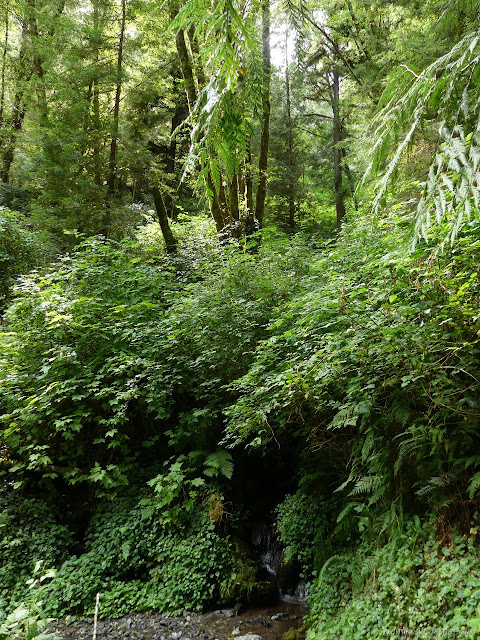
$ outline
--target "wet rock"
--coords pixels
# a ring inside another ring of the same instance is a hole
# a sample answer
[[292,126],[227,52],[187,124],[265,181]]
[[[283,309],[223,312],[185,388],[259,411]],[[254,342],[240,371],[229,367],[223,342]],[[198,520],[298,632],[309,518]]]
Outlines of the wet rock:
[[262,617],[261,615],[254,618],[253,617],[253,622],[257,624],[259,624],[265,627],[271,627],[271,623],[263,616]]
[[291,615],[285,612],[280,612],[276,614],[272,616],[271,615],[271,620],[274,621],[282,621],[291,619]]

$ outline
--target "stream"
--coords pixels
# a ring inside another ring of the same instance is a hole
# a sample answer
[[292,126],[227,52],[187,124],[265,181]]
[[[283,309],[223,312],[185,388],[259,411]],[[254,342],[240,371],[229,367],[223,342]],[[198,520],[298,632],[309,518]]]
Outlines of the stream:
[[[97,631],[97,640],[230,640],[279,640],[286,631],[300,627],[307,612],[306,607],[302,604],[290,602],[280,602],[269,607],[250,608],[236,615],[231,608],[202,614],[185,613],[180,617],[168,617],[152,614],[136,614],[116,620],[103,620],[98,622]],[[48,630],[57,632],[65,640],[93,639],[93,619],[86,619],[75,623],[60,622],[53,623]]]

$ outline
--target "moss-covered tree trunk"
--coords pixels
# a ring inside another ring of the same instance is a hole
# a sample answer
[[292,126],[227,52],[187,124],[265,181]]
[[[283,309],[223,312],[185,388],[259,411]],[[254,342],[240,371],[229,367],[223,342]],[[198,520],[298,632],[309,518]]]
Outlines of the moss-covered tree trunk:
[[158,219],[165,242],[167,252],[170,254],[175,253],[177,249],[177,241],[172,231],[169,223],[167,211],[163,197],[159,188],[154,186],[151,191],[153,197]]

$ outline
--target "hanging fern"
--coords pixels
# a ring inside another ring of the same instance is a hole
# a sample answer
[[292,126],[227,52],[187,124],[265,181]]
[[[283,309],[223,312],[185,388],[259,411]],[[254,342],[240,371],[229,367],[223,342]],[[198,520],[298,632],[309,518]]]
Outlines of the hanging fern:
[[230,179],[239,171],[241,161],[246,157],[249,138],[255,128],[255,120],[261,113],[261,87],[263,71],[257,25],[259,2],[243,3],[233,0],[225,0],[213,3],[207,0],[190,0],[182,4],[170,26],[170,30],[196,28],[196,34],[202,35],[201,64],[210,80],[202,89],[188,119],[180,127],[189,127],[191,140],[190,149],[184,166],[183,179],[196,167],[202,166],[198,181],[202,185],[207,176],[211,176],[215,189],[219,189],[222,175]]
[[[477,88],[480,81],[480,33],[476,31],[461,39],[446,55],[439,58],[418,75],[410,69],[402,68],[395,75],[384,93],[376,119],[375,142],[371,151],[371,161],[365,176],[384,171],[376,186],[376,193],[373,205],[375,213],[385,206],[388,187],[393,182],[400,163],[406,151],[413,142],[421,127],[428,123],[438,125],[437,150],[432,160],[422,195],[418,203],[415,225],[415,238],[427,238],[428,231],[433,224],[441,225],[447,222],[447,230],[444,234],[445,241],[453,242],[465,221],[479,215],[480,187],[479,169],[480,163],[480,102]],[[392,145],[396,149],[390,158]]]

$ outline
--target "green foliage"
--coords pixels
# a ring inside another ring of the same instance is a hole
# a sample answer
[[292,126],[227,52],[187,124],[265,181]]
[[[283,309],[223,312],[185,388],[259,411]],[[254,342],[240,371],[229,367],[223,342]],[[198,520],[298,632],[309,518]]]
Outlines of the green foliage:
[[4,622],[0,623],[0,638],[3,640],[59,640],[59,636],[42,631],[45,621],[42,616],[41,609],[34,607],[20,606],[10,613]]
[[[47,617],[42,599],[43,591],[46,581],[51,579],[56,575],[54,570],[44,570],[44,561],[38,560],[31,572],[32,577],[22,583],[23,574],[19,565],[20,572],[16,574],[21,578],[18,583],[15,598],[8,602],[5,613],[5,603],[3,599],[5,589],[0,595],[0,616],[6,613],[3,621],[0,620],[0,640],[62,640],[62,638],[45,630],[51,619]],[[30,532],[33,536],[42,537],[47,541],[48,546],[51,542],[37,522],[37,528],[32,528]],[[12,528],[18,526],[17,522],[12,524]],[[59,546],[64,541],[60,537]],[[17,598],[21,593],[21,603]],[[48,547],[45,552],[48,556]],[[32,554],[30,558],[36,555]]]
[[[65,257],[55,271],[35,275],[23,281],[19,298],[8,314],[10,333],[2,335],[2,344],[12,360],[14,375],[8,378],[3,397],[7,404],[7,413],[3,417],[6,428],[2,434],[15,458],[18,454],[16,471],[38,469],[50,477],[58,476],[57,465],[63,466],[61,472],[71,483],[88,480],[106,488],[123,483],[122,474],[128,466],[126,445],[131,428],[131,409],[141,393],[143,406],[147,412],[161,419],[169,413],[168,387],[163,383],[165,368],[155,362],[156,338],[162,330],[158,322],[175,288],[171,271],[159,271],[149,264],[139,264],[140,259],[122,248],[92,240],[79,250],[76,259]],[[23,428],[27,423],[31,426],[28,437]],[[111,462],[112,454],[117,456],[117,463]]]
[[347,548],[342,555],[333,556],[324,566],[318,578],[310,587],[310,606],[308,639],[314,640],[353,639],[383,640],[401,632],[427,637],[438,632],[458,634],[470,639],[476,638],[480,629],[477,612],[479,604],[478,587],[480,580],[478,569],[478,548],[476,544],[477,528],[472,529],[469,536],[455,534],[447,544],[436,539],[434,524],[427,520],[422,524],[417,516],[401,527],[391,530],[391,539],[385,545],[366,534],[356,548]]
[[72,540],[71,534],[65,525],[59,523],[60,518],[53,500],[38,500],[28,495],[22,496],[16,491],[3,487],[0,491],[0,610],[4,609],[13,601],[22,601],[28,596],[27,582],[34,574],[34,568],[41,562],[46,567],[56,567],[67,557]]
[[[150,510],[147,498],[137,499],[145,491],[136,486],[111,501],[106,502],[98,509],[87,533],[85,553],[77,557],[73,556],[60,566],[53,581],[44,589],[45,608],[52,614],[59,616],[69,614],[89,614],[93,612],[96,593],[101,592],[101,617],[117,617],[135,611],[155,610],[170,614],[180,614],[184,609],[199,611],[208,603],[228,596],[236,581],[236,561],[228,540],[219,536],[209,515],[208,504],[197,501],[194,515],[188,509],[188,495],[183,502],[187,514],[171,525],[174,515],[171,505],[156,503],[156,509]],[[166,509],[171,512],[170,518],[165,516]]]
[[[419,131],[435,123],[438,134],[431,135],[435,149],[417,207],[415,229],[417,235],[427,239],[427,234],[432,225],[441,226],[445,241],[454,242],[462,226],[471,219],[478,216],[479,204],[478,168],[480,160],[480,140],[478,132],[479,108],[476,90],[480,73],[479,60],[480,43],[478,31],[467,34],[447,52],[419,73],[406,67],[399,68],[380,101],[372,150],[373,160],[368,171],[381,169],[388,158],[388,163],[378,183],[373,207],[376,212],[385,205],[388,185],[397,173],[399,163],[407,150],[412,147]],[[395,149],[392,158],[392,145]]]
[[25,216],[17,212],[11,211],[4,207],[0,207],[0,309],[4,307],[10,297],[12,286],[16,278],[36,266],[46,262],[55,256],[55,248],[44,232],[32,231],[31,225]]
[[[218,243],[212,224],[180,213],[191,199],[198,213],[210,188],[175,187],[180,164],[217,188],[234,177],[242,195],[258,154],[256,136],[266,102],[258,8],[268,3],[194,0],[182,3],[168,32],[166,26],[177,3],[129,3],[124,51],[118,52],[116,3],[94,2],[87,6],[52,2],[2,6],[3,18],[15,11],[17,22],[5,47],[1,97],[2,179],[15,181],[1,188],[1,202],[24,213],[0,210],[0,307],[8,306],[0,328],[0,471],[11,489],[0,492],[0,610],[10,613],[0,635],[34,638],[43,622],[45,608],[53,615],[92,613],[98,592],[103,616],[119,616],[138,609],[176,613],[247,595],[255,583],[255,568],[238,543],[229,541],[238,514],[252,506],[231,503],[240,486],[244,448],[254,447],[278,461],[292,453],[289,471],[299,470],[299,487],[277,507],[277,525],[288,559],[297,557],[311,586],[311,638],[386,638],[399,627],[425,630],[432,626],[478,635],[478,547],[475,515],[480,487],[479,254],[479,65],[478,7],[472,1],[416,3],[353,0],[345,3],[285,2],[297,27],[298,72],[291,67],[291,129],[284,129],[283,80],[273,81],[270,216],[281,220],[293,194],[300,234],[288,237],[267,226],[253,243]],[[362,171],[366,132],[373,107],[378,106],[371,171],[381,174],[372,208],[383,211],[388,194],[394,203],[373,228],[365,203],[334,240],[330,76],[340,73],[342,141],[337,146],[344,173],[343,190]],[[33,484],[74,500],[84,491],[93,506],[84,541],[75,541],[49,500],[34,500],[30,492]],[[158,226],[145,214],[154,185],[169,200],[178,252],[165,257]],[[188,117],[172,33],[183,30],[197,78],[198,101]],[[61,246],[77,247],[48,268],[44,266],[56,251],[44,230],[60,233],[69,228]],[[408,255],[406,233],[416,208],[417,243]],[[430,521],[408,520],[404,513],[435,513],[439,532]],[[41,561],[57,571],[37,580],[34,566]],[[378,105],[377,99],[393,61],[396,69]],[[132,237],[139,221],[137,241],[115,242],[112,238]],[[454,523],[470,531],[470,537],[455,534]],[[120,117],[111,115],[115,97],[120,100]],[[430,36],[438,13],[438,43]],[[284,142],[291,135],[296,159]],[[101,230],[111,237],[86,237]],[[303,72],[315,62],[316,74]]]
[[[289,276],[308,270],[304,248],[287,250],[282,240],[276,248],[255,257],[237,252],[235,246],[193,265],[180,249],[177,265],[148,257],[135,245],[89,240],[51,269],[24,279],[17,293],[17,299],[6,315],[6,330],[0,333],[3,423],[2,439],[8,453],[2,465],[18,475],[35,470],[52,479],[60,475],[70,483],[89,482],[106,491],[124,483],[136,457],[162,446],[165,434],[176,451],[183,447],[216,451],[221,422],[219,411],[225,392],[221,387],[246,371],[258,340],[264,336],[273,310],[292,295],[297,285]],[[209,458],[212,471],[219,469],[219,459]],[[257,277],[250,277],[254,264],[259,269]],[[231,473],[224,464],[224,477]]]
[[331,515],[335,511],[332,502],[322,500],[321,496],[299,490],[296,494],[290,495],[277,507],[277,520],[276,525],[280,535],[280,539],[285,548],[285,562],[290,562],[295,556],[300,563],[305,577],[310,578],[312,573],[318,565],[322,565],[333,552],[333,548],[330,536],[332,529]]
[[[389,505],[399,493],[409,500],[428,483],[432,489],[430,497],[438,503],[463,498],[470,479],[478,470],[477,443],[478,416],[475,406],[478,392],[477,359],[478,348],[476,254],[478,243],[478,226],[471,224],[459,239],[459,247],[434,259],[431,246],[420,247],[416,253],[404,258],[400,232],[393,234],[390,222],[376,227],[374,239],[369,226],[357,222],[344,230],[343,241],[312,261],[310,273],[304,279],[305,289],[270,326],[270,337],[259,345],[256,359],[246,375],[230,386],[240,397],[228,408],[230,441],[255,446],[301,435],[309,438],[309,447],[329,466],[332,482],[353,498],[352,505],[363,503],[370,518],[374,505]],[[431,484],[432,477],[450,477],[449,483]],[[345,459],[349,460],[345,476]]]

